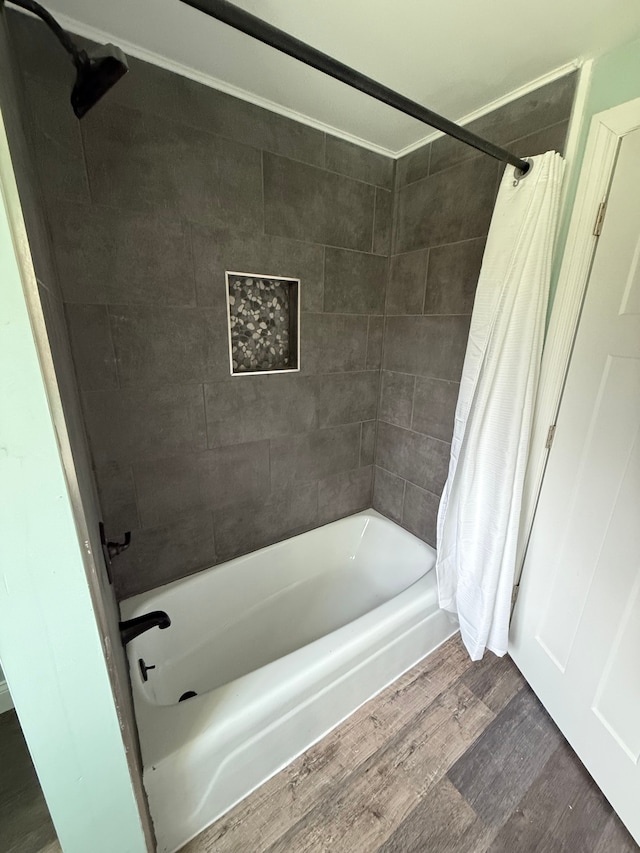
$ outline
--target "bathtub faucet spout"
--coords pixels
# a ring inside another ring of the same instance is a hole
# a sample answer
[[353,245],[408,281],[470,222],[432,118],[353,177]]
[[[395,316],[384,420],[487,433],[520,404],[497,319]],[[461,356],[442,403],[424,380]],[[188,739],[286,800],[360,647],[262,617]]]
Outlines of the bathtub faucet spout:
[[165,611],[153,611],[119,623],[122,644],[125,645],[138,636],[151,628],[156,626],[161,629],[165,629],[171,625],[171,620]]

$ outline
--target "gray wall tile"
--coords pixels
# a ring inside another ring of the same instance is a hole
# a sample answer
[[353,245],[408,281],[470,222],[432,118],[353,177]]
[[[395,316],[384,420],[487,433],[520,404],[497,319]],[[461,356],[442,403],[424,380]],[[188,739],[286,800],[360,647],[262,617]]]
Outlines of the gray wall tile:
[[199,476],[204,502],[215,510],[225,507],[230,507],[242,501],[265,499],[270,492],[270,454],[269,441],[261,441],[217,448],[213,449],[202,455]]
[[[567,119],[570,114],[578,75],[574,72],[550,83],[470,123],[467,128],[499,145],[506,145],[511,142]],[[479,156],[475,150],[449,137],[441,137],[432,144],[430,175],[460,162]]]
[[187,228],[180,222],[145,214],[91,205],[59,202],[50,224],[58,272],[65,301],[87,303],[195,305],[195,289],[191,265],[191,253]]
[[108,307],[100,305],[67,304],[65,312],[78,382],[81,390],[106,390],[118,387],[118,379],[112,338],[109,323]]
[[382,371],[379,412],[378,419],[400,426],[409,428],[411,424],[414,390],[416,379],[415,375]]
[[11,42],[15,55],[23,72],[48,82],[54,82],[69,89],[75,81],[75,71],[67,53],[60,50],[57,41],[51,39],[51,31],[40,19],[29,16],[8,6],[5,13]]
[[392,186],[394,162],[392,158],[366,149],[350,142],[327,134],[326,139],[326,168],[344,175],[390,190]]
[[142,306],[113,306],[109,310],[119,376],[121,385],[163,385],[167,383],[181,383],[200,382],[225,377],[229,374],[227,329],[222,318],[210,309]]
[[201,465],[201,454],[185,454],[180,456],[136,462],[133,467],[135,485],[141,525],[147,529],[171,523],[179,519],[207,509],[202,494],[199,474]]
[[292,437],[271,440],[271,485],[274,490],[297,483],[313,481],[355,468],[359,467],[360,438],[361,428],[359,423],[328,428]]
[[401,523],[402,518],[405,482],[402,478],[376,466],[374,477],[373,500],[373,508],[396,522]]
[[110,461],[131,462],[139,458],[155,458],[179,453],[206,449],[206,437],[203,390],[201,385],[168,386],[149,389],[125,389],[117,391],[91,392],[85,393],[83,403],[85,421],[94,459],[97,466]]
[[459,390],[459,383],[424,377],[416,377],[416,382],[413,411],[412,429],[450,443],[453,433],[455,413]]
[[391,258],[389,279],[385,310],[385,314],[390,315],[422,314],[424,305],[428,258],[429,260],[429,251],[415,251],[407,254],[397,255]]
[[[180,87],[178,109],[167,115],[183,123],[232,140],[313,165],[323,166],[324,157],[324,136],[323,132],[222,92],[187,79],[177,77]],[[141,103],[140,98],[137,94],[132,100],[132,107]],[[148,84],[143,91],[149,92]]]
[[363,251],[369,251],[372,244],[375,190],[372,186],[290,160],[265,153],[263,158],[264,172],[265,233]]
[[400,188],[428,176],[430,171],[430,162],[431,158],[432,144],[427,144],[403,156],[397,161],[396,170],[396,182],[397,188]]
[[122,599],[154,588],[215,564],[216,558],[211,513],[205,512],[183,518],[164,526],[137,531],[133,534],[131,546],[113,562],[114,582],[118,598]]
[[397,372],[431,376],[459,381],[463,364],[469,328],[469,316],[399,316],[387,318],[386,325],[384,360],[384,369]]
[[95,474],[106,534],[108,538],[121,539],[123,533],[127,531],[136,530],[140,527],[132,468],[129,463],[110,462],[97,468]]
[[418,433],[381,421],[378,426],[378,433],[375,464],[429,491],[440,494],[447,478],[450,450],[450,446],[446,443]]
[[318,486],[318,520],[321,525],[371,507],[372,499],[372,479],[373,469],[371,465],[354,470],[338,474],[319,481]]
[[328,314],[303,314],[301,320],[301,370],[305,373],[325,373],[363,370],[366,365],[367,354],[368,320],[367,316]]
[[367,369],[379,370],[381,366],[382,360],[383,336],[384,332],[384,318],[377,316],[370,316],[368,320],[368,333],[367,348],[366,365]]
[[152,527],[168,523],[180,517],[196,513],[204,509],[219,509],[249,500],[258,500],[266,497],[270,491],[269,468],[269,442],[262,441],[213,449],[207,452],[139,462],[134,464],[133,469],[140,520],[143,527]]
[[315,378],[290,375],[275,375],[235,377],[228,382],[206,384],[205,391],[208,438],[210,448],[220,446],[302,433],[317,428],[317,389]]
[[392,193],[377,187],[375,201],[374,231],[373,240],[373,251],[378,254],[388,255],[390,250],[392,227],[393,199]]
[[[392,192],[393,163],[331,137],[322,133],[134,59],[132,72],[78,125],[65,104],[73,72],[64,56],[57,57],[44,26],[20,25],[21,63],[40,82],[28,91],[39,118],[34,147],[39,170],[51,171],[48,185],[49,221],[66,302],[74,349],[85,389],[86,422],[96,462],[105,517],[115,536],[132,528],[135,544],[121,559],[117,583],[121,595],[139,591],[368,506],[369,502],[424,538],[431,537],[438,494],[447,473],[452,415],[468,330],[468,316],[420,316],[470,312],[482,244],[492,210],[500,167],[481,157],[463,162],[445,140],[407,155],[395,167],[398,192]],[[231,379],[228,369],[224,273],[227,269],[300,278],[302,299],[302,373]],[[569,87],[562,84],[487,118],[486,127],[512,141],[523,154],[560,146],[568,117]],[[105,307],[109,306],[120,362],[120,390],[109,362]],[[384,299],[388,316],[387,322],[384,366],[387,371],[378,426],[376,413],[383,342]],[[386,267],[396,198],[396,257],[390,281]],[[375,496],[371,497],[370,467],[376,453],[376,428],[379,432]],[[416,387],[412,423],[409,405],[412,382]]]
[[316,378],[318,414],[318,427],[324,427],[370,420],[376,417],[379,377],[378,371],[365,371],[367,372],[321,375]]
[[385,294],[388,261],[386,257],[339,249],[326,248],[325,256],[324,312],[362,314],[382,314],[384,310]]
[[82,124],[86,160],[92,197],[96,203],[136,210],[178,214],[201,224],[251,230],[262,226],[262,216],[259,201],[262,194],[261,156],[259,151],[182,125],[115,105],[88,113]]
[[69,106],[67,88],[25,76],[25,96],[28,104],[33,152],[43,196],[50,211],[54,216],[57,199],[71,199],[77,201],[89,201],[89,191],[79,124]]
[[360,466],[373,465],[375,458],[376,424],[376,420],[362,422],[360,453]]
[[436,495],[420,488],[407,481],[405,492],[402,519],[402,524],[411,532],[434,547],[436,547],[437,517],[440,498]]
[[287,239],[224,229],[214,230],[192,225],[191,231],[198,304],[226,310],[225,271],[243,272],[299,278],[301,282],[301,310],[307,312],[322,311],[323,295],[324,256],[322,246]]
[[485,238],[480,238],[430,249],[424,309],[424,314],[471,314],[485,246]]
[[466,162],[450,171],[440,172],[421,181],[409,185],[399,190],[396,228],[396,251],[400,253],[486,235],[492,215],[499,169],[496,161],[486,157],[470,162]]
[[516,156],[525,157],[545,153],[550,150],[554,150],[563,155],[565,150],[566,140],[569,123],[567,119],[548,128],[544,128],[518,140],[509,143],[509,147]]
[[244,503],[235,508],[234,512],[217,511],[213,513],[217,553],[220,559],[226,560],[298,534],[318,525],[318,485],[314,482],[272,492],[266,500]]

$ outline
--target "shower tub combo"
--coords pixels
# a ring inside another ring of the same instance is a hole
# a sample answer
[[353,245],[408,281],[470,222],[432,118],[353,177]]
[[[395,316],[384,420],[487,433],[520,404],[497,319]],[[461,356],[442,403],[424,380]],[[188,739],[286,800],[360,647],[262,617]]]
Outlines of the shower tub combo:
[[160,853],[172,853],[319,739],[458,630],[451,618],[438,608],[433,549],[371,509],[124,601],[121,609],[126,620],[153,610],[166,610],[172,621],[168,630],[151,629],[127,645],[144,769],[144,777]]

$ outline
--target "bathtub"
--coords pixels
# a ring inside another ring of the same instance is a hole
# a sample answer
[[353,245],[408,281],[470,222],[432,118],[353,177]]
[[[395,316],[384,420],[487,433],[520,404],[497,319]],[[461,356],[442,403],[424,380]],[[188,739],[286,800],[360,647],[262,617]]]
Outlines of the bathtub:
[[[127,647],[144,770],[143,774],[160,853],[172,853],[318,740],[359,707],[458,630],[450,617],[438,608],[433,549],[371,509],[124,601],[120,607],[124,620],[152,610],[166,610],[173,623],[165,631],[154,628],[130,642]],[[150,668],[144,681],[140,661]]]

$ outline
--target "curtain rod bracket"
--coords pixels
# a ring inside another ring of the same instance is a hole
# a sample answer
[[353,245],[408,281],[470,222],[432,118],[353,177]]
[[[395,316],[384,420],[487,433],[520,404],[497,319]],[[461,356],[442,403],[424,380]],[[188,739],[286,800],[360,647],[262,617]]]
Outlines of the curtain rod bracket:
[[513,186],[516,187],[519,185],[520,181],[526,178],[531,172],[533,168],[534,164],[532,158],[525,158],[524,161],[526,168],[520,169],[518,166],[514,167],[514,177]]

